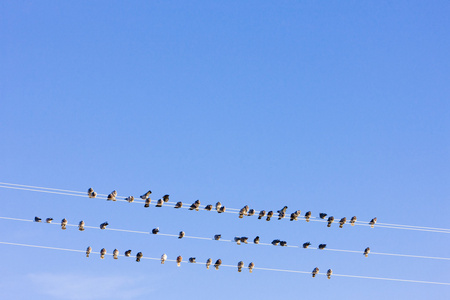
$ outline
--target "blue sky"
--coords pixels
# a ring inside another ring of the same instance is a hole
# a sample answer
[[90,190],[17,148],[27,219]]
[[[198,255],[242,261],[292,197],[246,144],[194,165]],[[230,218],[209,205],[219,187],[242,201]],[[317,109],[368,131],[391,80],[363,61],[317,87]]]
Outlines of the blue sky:
[[[62,2],[1,1],[0,8],[0,130],[1,181],[82,191],[90,187],[104,194],[116,189],[120,195],[140,195],[151,188],[154,199],[170,193],[171,201],[213,203],[220,201],[229,207],[239,208],[247,204],[254,209],[277,210],[286,205],[292,210],[326,212],[338,218],[357,215],[360,221],[378,217],[379,222],[448,228],[450,181],[450,40],[449,3],[445,1],[373,1],[323,2],[303,1],[151,2],[90,1]],[[18,299],[107,299],[145,299],[149,297],[210,299],[227,299],[238,296],[274,297],[279,293],[286,297],[337,297],[401,299],[444,298],[450,294],[449,287],[347,278],[312,278],[308,275],[260,271],[239,273],[234,269],[206,270],[201,266],[164,264],[158,262],[86,258],[81,254],[0,245],[2,267],[8,275],[0,280],[2,294]],[[450,244],[447,234],[365,227],[326,228],[322,223],[259,221],[255,218],[238,219],[235,215],[160,209],[74,197],[0,189],[0,216],[23,218],[48,217],[95,225],[108,221],[112,227],[148,231],[159,225],[162,232],[211,237],[218,232],[230,239],[236,235],[259,236],[267,242],[278,237],[295,246],[309,240],[315,245],[323,242],[336,249],[361,250],[370,245],[372,251],[447,257]],[[332,267],[335,273],[449,282],[448,262],[396,257],[371,256],[276,247],[262,247],[93,230],[61,230],[56,226],[0,220],[2,241],[79,249],[88,247],[140,251],[152,258],[167,252],[168,258],[196,256],[199,261],[220,258],[227,264],[254,261],[257,266],[309,271],[318,266],[322,272]]]

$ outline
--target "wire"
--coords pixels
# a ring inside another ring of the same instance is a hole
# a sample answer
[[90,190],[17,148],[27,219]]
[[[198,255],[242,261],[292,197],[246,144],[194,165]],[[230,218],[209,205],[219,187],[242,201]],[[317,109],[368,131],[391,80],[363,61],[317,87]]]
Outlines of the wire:
[[[87,193],[83,192],[60,189],[32,186],[0,182],[4,186],[0,186],[0,188],[5,188],[39,192],[55,194],[74,196],[82,197],[86,197]],[[418,231],[428,232],[445,233],[450,233],[450,229],[420,226],[411,225],[407,225],[384,223],[377,223],[375,227],[385,228],[398,229]],[[239,214],[240,209],[231,208],[227,208],[226,213],[230,213]],[[356,221],[354,225],[365,226],[372,226],[367,223],[369,222],[360,221]],[[326,222],[328,221],[320,219],[311,216],[309,220],[316,222]],[[98,194],[96,198],[102,199],[106,199],[107,194]],[[143,200],[135,199],[133,203],[146,203]],[[171,205],[175,205],[175,202],[165,202],[163,206]],[[128,201],[121,199],[116,199],[122,196],[117,196],[115,201],[128,202]],[[182,208],[189,209],[189,206],[184,206],[180,207]],[[305,216],[297,216],[301,219],[305,219]],[[255,211],[255,215],[259,213],[259,211]],[[289,219],[289,217],[286,217],[282,219]],[[338,221],[335,223],[339,223]]]
[[[387,253],[377,252],[370,252],[370,255],[379,255],[394,256],[416,258],[430,259],[443,260],[450,260],[450,258],[442,257],[425,256],[402,254]],[[119,229],[107,227],[103,230],[107,230],[121,232],[125,232],[142,234],[151,235],[166,236],[171,237],[179,237],[179,235],[174,234],[170,234],[158,232],[157,234],[152,234],[151,232],[131,230],[123,229]],[[326,248],[322,250],[331,251],[353,253],[363,254],[364,251],[348,250],[338,249]],[[193,236],[188,236],[186,235],[182,238],[193,239],[215,241],[214,239],[210,238]],[[33,222],[32,220],[16,218],[6,217],[1,217],[0,215],[0,219],[19,221],[29,222]],[[253,245],[274,246],[270,243],[266,243],[260,242],[257,244],[251,242],[248,244]],[[95,229],[101,230],[99,226],[90,226],[84,225],[84,228]],[[303,248],[303,246],[291,245],[287,245],[288,248]],[[216,241],[222,242],[235,242],[234,240],[222,239]],[[72,224],[66,224],[66,226],[71,227],[78,227],[78,225]],[[314,250],[321,250],[313,247],[309,247],[305,249]],[[61,224],[52,221],[51,225],[59,225]]]
[[[336,274],[334,272],[332,276],[352,278],[371,279],[378,280],[382,280],[402,282],[419,283],[426,284],[445,285],[450,286],[450,283],[440,282],[424,281],[404,279],[375,277],[355,275]],[[27,247],[47,249],[63,251],[75,252],[80,253],[85,253],[87,250],[81,250],[64,248],[45,246],[17,243],[8,242],[0,241],[0,244]],[[278,272],[282,272],[304,274],[311,274],[311,272],[294,270],[281,269],[258,267],[253,267],[253,270],[274,271]],[[160,258],[148,257],[143,256],[141,259],[153,260],[160,261]],[[220,267],[224,267],[237,268],[237,266],[222,264],[221,263]],[[176,260],[170,259],[166,259],[166,261],[171,262],[177,262]],[[100,253],[94,251],[89,254],[96,254],[100,255]],[[206,265],[205,263],[201,263],[197,262],[196,265]],[[317,273],[317,275],[321,275],[326,276],[326,273]],[[106,253],[105,255],[113,256],[113,253]],[[180,263],[187,263],[192,264],[187,261],[183,261]],[[135,258],[130,256],[129,258]]]

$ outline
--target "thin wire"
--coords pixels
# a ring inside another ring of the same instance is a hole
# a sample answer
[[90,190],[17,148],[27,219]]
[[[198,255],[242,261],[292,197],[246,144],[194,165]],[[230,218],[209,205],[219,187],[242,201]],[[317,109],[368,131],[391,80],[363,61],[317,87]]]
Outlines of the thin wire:
[[[0,184],[7,185],[12,185],[10,186],[0,186],[0,188],[5,188],[39,192],[56,194],[74,196],[82,197],[86,197],[87,193],[76,191],[67,190],[32,186],[16,184],[0,182]],[[377,223],[376,227],[396,229],[411,230],[427,232],[446,233],[450,233],[450,229],[420,226],[411,225],[407,225],[384,223]],[[226,213],[231,213],[238,214],[241,209],[227,208]],[[365,226],[372,226],[366,222],[360,221],[356,221],[354,225]],[[311,216],[309,221],[322,222],[328,222],[325,220],[319,219],[316,217]],[[102,199],[106,199],[107,194],[98,194],[96,198]],[[143,200],[135,199],[133,203],[146,203]],[[117,196],[115,201],[128,202],[127,200],[118,199],[122,196]],[[167,204],[175,205],[175,202],[164,202]],[[181,208],[189,209],[189,206],[182,206]],[[301,219],[307,219],[303,216],[297,216]],[[259,213],[259,211],[255,211],[255,215]],[[286,217],[282,219],[289,219],[289,217]],[[278,218],[275,215],[274,218]],[[33,188],[35,189],[28,189]]]
[[[332,276],[352,278],[370,279],[403,282],[417,283],[428,284],[445,285],[450,286],[450,283],[440,282],[424,281],[404,279],[375,277],[355,275],[336,274],[334,272]],[[85,253],[85,250],[80,250],[64,248],[45,246],[17,243],[8,242],[0,241],[0,244],[9,245],[38,248],[65,251],[81,253]],[[253,267],[254,270],[272,271],[281,272],[293,273],[306,274],[311,274],[311,272],[294,270],[281,269],[258,267]],[[148,257],[142,257],[141,259],[160,261],[160,258]],[[222,264],[221,263],[220,267],[224,267],[237,268],[237,266]],[[177,262],[176,260],[170,259],[166,259],[166,261],[171,262]],[[326,273],[316,273],[319,275],[326,276]],[[105,253],[105,255],[112,256],[112,253]],[[94,251],[90,254],[101,254],[98,252],[94,252]],[[200,265],[207,265],[204,263],[194,263]],[[187,261],[183,261],[180,263],[190,263]],[[129,258],[135,258],[130,256]]]

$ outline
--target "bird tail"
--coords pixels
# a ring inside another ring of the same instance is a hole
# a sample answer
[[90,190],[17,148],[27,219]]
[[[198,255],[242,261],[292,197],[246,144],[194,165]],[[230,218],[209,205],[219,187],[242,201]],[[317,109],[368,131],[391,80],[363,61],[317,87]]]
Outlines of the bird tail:
[[161,264],[164,264],[166,262],[163,260],[161,260]]
[[215,266],[215,270],[219,270],[219,267],[217,266]]
[[259,216],[258,215],[258,219],[261,219],[263,217]]
[[89,254],[87,252],[86,257],[89,258]]
[[238,268],[238,272],[241,272],[243,270],[240,268]]
[[368,257],[368,254],[366,253],[363,255],[366,257]]
[[140,258],[136,258],[136,262],[140,262]]
[[62,225],[61,229],[64,230],[66,230],[66,226],[64,225]]
[[339,228],[343,228],[343,224],[341,224],[340,223]]
[[266,221],[270,221],[270,217],[268,217],[267,216]]
[[328,275],[327,278],[330,279],[331,277],[332,276]]
[[147,208],[149,207],[149,204],[145,204],[144,207]]
[[177,261],[177,266],[180,267],[180,263],[178,262]]
[[309,218],[305,218],[306,222],[310,222]]
[[118,257],[116,256],[112,257],[115,259],[118,259]]
[[312,274],[313,279],[315,276],[315,274]]
[[331,227],[331,223],[329,223],[328,225],[327,223],[327,227]]
[[243,214],[239,214],[239,218],[243,218]]
[[249,271],[251,274],[253,270],[251,269],[249,269]]
[[104,255],[101,255],[101,259],[104,259]]

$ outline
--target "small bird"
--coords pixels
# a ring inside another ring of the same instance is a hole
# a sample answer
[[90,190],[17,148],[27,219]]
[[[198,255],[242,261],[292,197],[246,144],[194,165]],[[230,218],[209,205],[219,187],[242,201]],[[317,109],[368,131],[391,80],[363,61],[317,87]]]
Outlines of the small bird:
[[222,263],[221,259],[220,259],[216,260],[216,261],[214,266],[216,270],[218,270],[220,265],[222,264]]
[[326,248],[326,244],[320,244],[318,247],[318,249],[322,250]]
[[327,272],[327,278],[330,279],[333,272],[332,269],[329,269]]
[[200,200],[196,200],[190,207],[189,210],[194,210],[194,208],[197,212],[199,210],[200,204]]
[[305,248],[305,249],[309,247],[311,244],[310,242],[307,242],[303,243],[303,248]]
[[241,236],[240,241],[246,244],[248,244],[248,237],[242,237]]
[[306,222],[309,222],[310,220],[311,215],[312,215],[311,211],[309,211],[305,213],[305,218]]
[[167,194],[162,197],[164,198],[162,198],[165,203],[169,201],[169,195]]
[[149,191],[148,191],[144,194],[139,197],[143,200],[144,200],[148,199],[151,193],[152,193],[150,189]]
[[331,227],[331,225],[334,221],[334,217],[332,216],[330,216],[327,221],[328,221],[327,227]]
[[259,244],[260,240],[260,237],[258,236],[256,236],[254,240],[254,244]]
[[371,228],[374,228],[375,223],[376,225],[377,219],[376,217],[372,219],[369,223],[371,226]]
[[79,231],[83,231],[86,229],[84,227],[85,223],[82,219],[82,221],[80,221],[78,227]]
[[286,211],[288,207],[286,206],[285,205],[282,209],[277,211],[279,213],[286,213]]
[[87,247],[86,253],[86,257],[90,257],[89,256],[92,251],[92,249],[89,245],[89,247]]
[[221,207],[218,212],[219,213],[224,213],[226,211],[226,207],[225,206],[221,206]]
[[346,222],[347,221],[346,217],[344,217],[340,219],[340,223],[339,228],[343,228],[343,226]]
[[239,214],[239,218],[243,218],[243,216],[248,214],[248,210],[249,208],[247,204],[246,206],[245,206],[240,210]]
[[144,207],[147,208],[149,207],[151,202],[151,198],[150,197],[146,199],[145,198],[145,202]]
[[252,273],[254,267],[254,263],[252,261],[248,266],[249,272]]
[[41,222],[42,220],[42,219],[36,216],[35,215],[34,221],[37,222]]
[[126,250],[124,254],[126,257],[130,257],[131,255],[132,250],[128,250],[127,251]]
[[217,212],[219,212],[219,210],[220,210],[222,206],[221,202],[217,202],[215,207]]
[[53,218],[46,218],[46,223],[51,223],[53,220]]
[[280,242],[280,240],[278,239],[276,239],[272,241],[272,245],[278,246],[278,245]]
[[165,254],[164,253],[161,257],[161,264],[164,264],[167,259],[167,255]]
[[100,258],[103,259],[104,259],[106,253],[106,249],[104,248],[102,248],[100,252]]
[[185,236],[185,232],[184,231],[180,231],[179,234],[178,238],[181,239]]
[[158,201],[157,199],[157,203],[155,207],[162,207],[163,203],[164,203],[163,199],[159,199]]
[[221,234],[218,234],[214,235],[214,240],[220,240],[221,236]]
[[114,249],[113,253],[113,257],[114,259],[118,259],[119,251],[120,250]]
[[250,209],[248,212],[248,216],[253,216],[255,214],[255,210],[254,209]]
[[327,215],[326,213],[320,213],[319,216],[321,219],[325,219]]
[[95,198],[97,195],[97,193],[91,188],[89,188],[87,193],[89,198]]
[[267,214],[266,221],[270,221],[270,220],[274,213],[272,212],[274,211],[269,211]]
[[370,252],[370,247],[366,247],[368,248],[365,248],[364,252],[364,256],[367,257],[368,257],[368,255]]
[[282,247],[287,246],[287,242],[285,241],[280,241],[280,246],[284,246]]
[[266,213],[265,210],[261,210],[263,211],[260,211],[258,218],[259,219],[263,218],[264,217]]
[[208,204],[205,208],[206,209],[204,210],[211,211],[213,207],[212,204]]
[[290,221],[295,221],[293,220],[297,221],[298,219],[299,214],[300,216],[300,210],[296,210],[298,211],[291,213],[290,217]]
[[97,192],[93,191],[95,192],[92,192],[89,198],[96,198],[97,194]]
[[105,223],[100,224],[100,229],[103,229],[101,230],[106,229],[106,227],[110,224],[107,222],[103,222]]
[[189,263],[196,263],[196,258],[194,257],[190,257],[189,259]]
[[180,201],[176,203],[174,207],[174,208],[178,208],[177,209],[182,207],[182,205],[183,205],[181,201]]
[[351,226],[354,226],[357,219],[357,217],[355,216],[353,216],[350,221]]
[[64,230],[66,229],[66,226],[68,223],[67,219],[63,218],[65,219],[62,219],[61,224],[61,229]]
[[243,261],[239,261],[237,266],[238,268],[238,272],[241,272],[242,271],[242,267],[244,267],[244,262]]
[[138,252],[136,256],[136,262],[140,262],[140,261],[143,256],[142,252]]
[[117,201],[116,200],[117,193],[114,189],[114,191],[110,193],[107,197],[107,200]]
[[241,238],[239,237],[235,237],[234,240],[237,244],[238,245],[242,244],[241,243]]
[[128,196],[130,197],[127,197],[124,199],[130,203],[134,202],[134,196]]
[[157,228],[152,229],[152,234],[158,234],[159,230],[160,232],[159,227],[155,227]]
[[312,272],[312,276],[313,278],[318,274],[319,270],[318,266],[317,268],[316,266]]
[[180,268],[180,265],[182,261],[182,256],[178,256],[176,260],[178,268],[179,266]]
[[286,213],[280,212],[278,216],[278,220],[280,220],[284,218],[285,218],[285,214]]
[[212,262],[212,260],[213,259],[209,258],[208,259],[206,262],[206,267],[208,270]]

